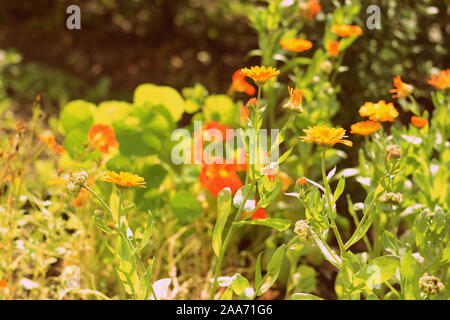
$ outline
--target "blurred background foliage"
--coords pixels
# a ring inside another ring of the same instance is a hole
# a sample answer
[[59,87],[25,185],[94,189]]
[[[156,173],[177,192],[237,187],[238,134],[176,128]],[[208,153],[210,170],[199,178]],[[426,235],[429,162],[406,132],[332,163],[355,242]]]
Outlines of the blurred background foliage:
[[[20,102],[31,102],[38,93],[43,95],[45,109],[56,111],[69,100],[81,98],[95,103],[110,99],[132,100],[132,92],[141,82],[172,86],[178,90],[201,83],[212,93],[225,93],[230,84],[233,72],[241,67],[260,63],[256,57],[246,61],[247,53],[258,46],[257,33],[251,27],[248,14],[263,2],[248,0],[230,0],[226,1],[196,0],[173,1],[157,0],[85,0],[81,1],[24,0],[20,1],[0,1],[0,69],[3,86],[9,96]],[[345,110],[355,110],[366,101],[390,100],[389,90],[392,86],[392,79],[397,74],[416,87],[416,96],[423,108],[431,109],[431,103],[424,90],[429,87],[426,81],[434,69],[446,69],[449,61],[450,1],[379,0],[375,3],[381,8],[381,30],[370,30],[365,26],[368,16],[366,9],[375,2],[367,0],[346,1],[361,4],[362,9],[355,22],[363,27],[364,35],[348,50],[343,63],[349,69],[339,74],[337,81],[342,88],[339,99]],[[323,9],[313,23],[306,24],[304,32],[318,46],[326,23],[324,14],[331,13],[336,5],[345,1],[320,1]],[[71,31],[66,28],[66,7],[71,4],[80,5],[82,15],[82,29]],[[336,114],[335,122],[345,127],[356,120],[356,111]]]

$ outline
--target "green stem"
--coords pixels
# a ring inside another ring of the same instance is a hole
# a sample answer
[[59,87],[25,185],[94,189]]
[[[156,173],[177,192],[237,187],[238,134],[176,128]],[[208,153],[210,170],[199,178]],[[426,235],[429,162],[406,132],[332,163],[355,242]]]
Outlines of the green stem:
[[[232,223],[222,246],[220,250],[218,259],[215,270],[214,277],[213,287],[211,293],[211,300],[213,300],[215,296],[217,289],[218,282],[217,281],[224,258],[227,249],[232,238],[233,233],[235,228]],[[233,219],[234,222],[239,218],[243,211],[244,206],[252,190],[254,185],[254,181],[253,181],[241,204],[238,210]],[[246,179],[246,184],[247,186],[249,174],[247,170]]]
[[111,214],[112,214],[112,210],[110,208],[99,195],[90,188],[88,186],[84,185],[83,184],[83,188],[84,188],[96,197],[106,210]]
[[399,300],[403,300],[403,298],[400,294],[389,282],[390,281],[386,281],[385,283],[389,288],[397,297]]
[[326,177],[325,166],[325,158],[326,148],[323,148],[322,155],[322,172],[323,182],[325,189],[325,194],[328,206],[329,216],[329,217],[331,221],[331,226],[338,243],[340,250],[341,255],[343,258],[345,254],[345,250],[343,242],[336,225],[335,219],[333,213],[332,203],[330,195],[331,191],[331,190]]

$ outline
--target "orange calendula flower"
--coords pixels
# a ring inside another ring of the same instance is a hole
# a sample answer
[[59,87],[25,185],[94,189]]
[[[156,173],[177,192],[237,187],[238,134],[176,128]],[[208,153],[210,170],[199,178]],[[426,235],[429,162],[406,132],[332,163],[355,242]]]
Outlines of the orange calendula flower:
[[120,172],[120,174],[117,173],[113,171],[108,171],[105,176],[106,177],[101,178],[100,180],[112,183],[121,188],[136,187],[140,187],[145,188],[145,183],[144,178],[127,172]]
[[354,134],[365,135],[369,135],[375,132],[381,128],[381,124],[379,122],[369,121],[361,121],[351,125],[351,129],[350,133]]
[[306,2],[301,2],[299,6],[302,11],[302,15],[310,20],[313,20],[314,16],[320,12],[322,8],[318,0],[309,0]]
[[391,89],[389,92],[393,94],[392,97],[395,98],[400,98],[407,97],[413,91],[413,87],[407,83],[403,82],[400,76],[394,77],[393,84],[395,88],[396,89]]
[[362,28],[356,25],[333,25],[331,29],[329,30],[333,33],[336,34],[341,37],[349,37],[357,35],[359,36],[363,34]]
[[101,153],[108,153],[110,148],[114,148],[119,146],[115,136],[115,131],[111,126],[107,125],[100,124],[96,124],[91,127],[88,133],[88,138],[93,147],[99,149]]
[[339,53],[339,41],[327,41],[326,46],[327,50],[327,54],[330,56],[337,56]]
[[283,108],[299,112],[303,112],[302,103],[303,96],[303,92],[296,87],[294,89],[288,86],[289,93],[290,97],[290,99],[283,107]]
[[300,136],[302,142],[314,142],[320,146],[333,147],[336,143],[340,143],[350,147],[354,144],[351,141],[343,139],[347,137],[345,134],[346,130],[339,128],[330,128],[324,125],[320,126],[308,127],[308,129],[303,129],[307,136]]
[[415,126],[419,128],[423,128],[424,127],[428,124],[429,121],[427,119],[420,117],[416,116],[412,116],[411,119],[411,123]]
[[261,66],[254,66],[249,69],[247,68],[240,69],[244,75],[253,79],[258,86],[262,85],[268,80],[280,74],[280,71],[275,68],[271,67],[265,68],[267,67]]
[[232,193],[233,193],[240,189],[243,185],[237,173],[239,166],[232,164],[225,164],[224,161],[221,163],[206,164],[202,167],[202,171],[199,176],[199,180],[202,185],[208,190],[211,195],[217,196],[220,191],[226,187],[230,188]]
[[432,75],[429,81],[428,82],[429,84],[434,86],[438,89],[445,89],[450,87],[450,69],[445,69],[447,70],[442,71],[437,75]]
[[281,39],[280,43],[283,49],[290,51],[296,52],[300,52],[308,50],[313,46],[312,42],[311,42],[307,40],[295,38],[290,38],[292,39]]
[[57,144],[54,136],[50,134],[46,135],[41,135],[39,138],[39,140],[45,144],[48,148],[52,150],[57,154],[61,154],[65,152],[65,151],[61,145]]
[[7,281],[3,279],[0,279],[0,288],[3,288],[1,287],[6,288],[8,286]]
[[245,92],[246,94],[251,96],[255,94],[255,88],[251,85],[245,81],[245,76],[242,72],[241,70],[236,70],[238,71],[235,71],[232,77],[232,84],[228,92],[228,94],[230,94],[235,91],[241,92]]
[[395,107],[394,107],[393,103],[387,103],[383,100],[378,101],[380,102],[374,103],[370,102],[366,102],[363,106],[361,106],[359,110],[359,114],[363,117],[369,117],[370,120],[375,121],[387,122],[386,121],[392,122],[399,114]]

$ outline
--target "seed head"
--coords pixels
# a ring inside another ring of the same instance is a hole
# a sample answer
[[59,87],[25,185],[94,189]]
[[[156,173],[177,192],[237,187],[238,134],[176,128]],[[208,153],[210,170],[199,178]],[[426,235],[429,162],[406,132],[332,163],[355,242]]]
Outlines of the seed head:
[[427,295],[433,295],[440,294],[444,289],[445,288],[443,284],[438,277],[431,276],[426,273],[419,279],[419,284],[421,291]]
[[296,222],[294,232],[298,234],[298,237],[301,242],[312,245],[315,244],[315,239],[317,236],[315,233],[307,220],[300,220]]

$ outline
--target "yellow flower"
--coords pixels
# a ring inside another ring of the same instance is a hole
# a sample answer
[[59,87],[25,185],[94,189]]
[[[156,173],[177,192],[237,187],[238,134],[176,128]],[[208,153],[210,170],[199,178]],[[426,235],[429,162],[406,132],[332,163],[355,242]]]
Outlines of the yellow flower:
[[361,106],[359,110],[359,114],[363,117],[369,117],[370,120],[375,121],[385,122],[387,121],[392,122],[399,114],[395,107],[394,107],[393,103],[387,103],[383,100],[376,103],[368,102]]
[[299,112],[303,112],[302,104],[303,92],[296,87],[295,89],[291,88],[288,86],[289,93],[290,95],[290,99],[283,107],[290,110]]
[[117,173],[113,171],[108,171],[105,177],[101,178],[102,181],[104,181],[112,183],[119,187],[124,188],[132,187],[136,186],[137,187],[141,187],[145,188],[144,183],[145,185],[144,178],[127,172],[120,172],[120,174]]
[[271,67],[265,68],[267,67],[261,66],[254,66],[249,69],[247,68],[240,69],[245,76],[249,77],[254,80],[254,81],[258,86],[262,85],[268,80],[276,76],[281,72],[275,68]]
[[341,143],[350,147],[354,144],[351,141],[343,139],[347,137],[345,134],[346,130],[339,128],[331,128],[324,126],[315,126],[310,128],[302,130],[306,133],[306,136],[301,136],[302,142],[314,142],[321,146],[333,146],[337,143]]

